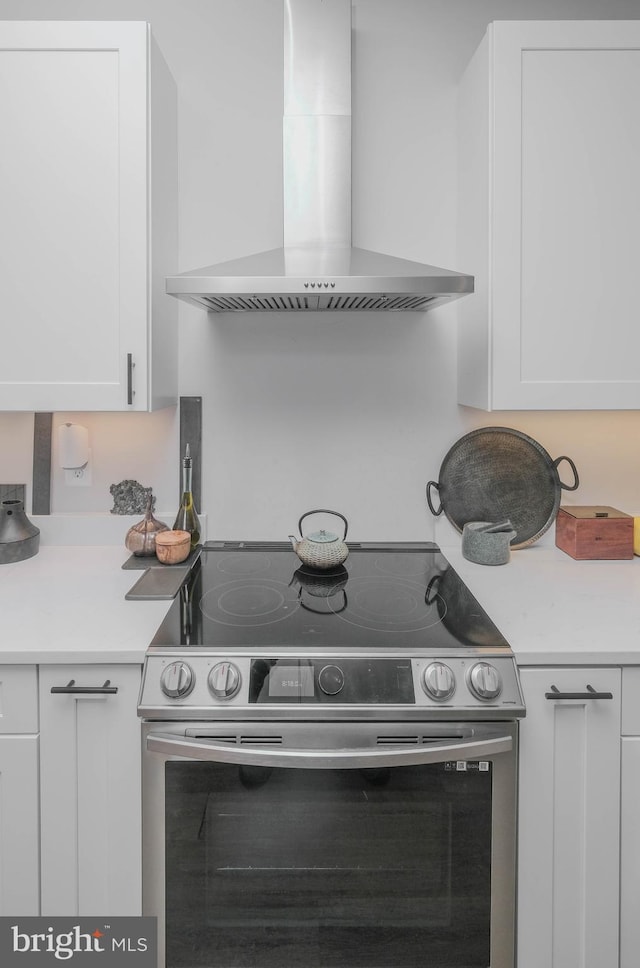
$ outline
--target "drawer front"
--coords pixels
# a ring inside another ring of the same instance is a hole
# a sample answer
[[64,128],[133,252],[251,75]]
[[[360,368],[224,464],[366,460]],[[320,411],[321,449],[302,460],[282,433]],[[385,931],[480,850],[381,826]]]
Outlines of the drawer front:
[[33,665],[0,665],[0,734],[33,733],[38,732],[38,695],[37,668]]

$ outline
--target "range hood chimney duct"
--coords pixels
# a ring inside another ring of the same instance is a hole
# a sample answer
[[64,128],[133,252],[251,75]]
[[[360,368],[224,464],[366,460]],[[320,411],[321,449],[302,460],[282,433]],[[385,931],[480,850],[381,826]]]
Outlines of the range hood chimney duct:
[[351,0],[284,0],[284,31],[283,195],[284,199],[283,247],[166,278],[166,292],[212,312],[389,311],[424,311],[473,291],[473,277],[351,246]]

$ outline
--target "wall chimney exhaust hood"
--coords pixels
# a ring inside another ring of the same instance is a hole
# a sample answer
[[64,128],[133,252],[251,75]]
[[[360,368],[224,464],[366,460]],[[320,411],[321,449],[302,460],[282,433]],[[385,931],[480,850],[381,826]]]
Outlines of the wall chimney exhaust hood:
[[284,0],[284,102],[283,135],[284,247],[167,277],[166,292],[212,312],[389,311],[423,311],[473,292],[472,276],[351,246],[351,0]]

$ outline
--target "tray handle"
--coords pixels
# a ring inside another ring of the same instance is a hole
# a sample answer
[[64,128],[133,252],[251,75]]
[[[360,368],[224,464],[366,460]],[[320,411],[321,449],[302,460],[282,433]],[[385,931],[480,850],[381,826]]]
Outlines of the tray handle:
[[426,486],[426,498],[429,509],[434,516],[439,516],[443,511],[442,501],[440,500],[439,506],[437,510],[434,507],[431,496],[431,489],[432,487],[439,491],[439,483],[434,481],[429,481]]
[[569,485],[560,481],[560,487],[565,490],[572,491],[576,490],[579,485],[579,478],[577,469],[572,459],[567,456],[560,456],[553,461],[553,464],[557,471],[558,466],[562,461],[566,461],[570,465],[574,478],[573,484]]

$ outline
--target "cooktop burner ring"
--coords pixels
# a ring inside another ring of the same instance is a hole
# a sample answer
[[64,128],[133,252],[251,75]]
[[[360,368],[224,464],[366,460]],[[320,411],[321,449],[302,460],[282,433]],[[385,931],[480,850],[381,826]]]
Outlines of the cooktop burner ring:
[[297,592],[285,583],[270,579],[260,579],[256,581],[249,578],[241,578],[215,587],[205,593],[200,602],[201,611],[209,619],[219,624],[255,628],[284,621],[297,611],[300,604]]
[[440,624],[447,610],[446,603],[436,591],[428,600],[424,587],[401,576],[389,575],[352,577],[347,584],[348,610],[333,605],[331,599],[326,600],[330,609],[343,621],[368,630],[388,633],[421,631]]

